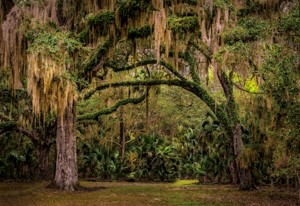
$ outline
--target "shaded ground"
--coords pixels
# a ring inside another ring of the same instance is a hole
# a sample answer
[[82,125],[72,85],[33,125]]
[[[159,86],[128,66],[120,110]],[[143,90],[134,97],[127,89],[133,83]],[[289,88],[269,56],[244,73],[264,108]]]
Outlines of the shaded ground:
[[227,206],[236,205],[244,205],[255,206],[259,205],[268,206],[296,206],[300,205],[296,194],[276,191],[269,189],[261,189],[260,191],[246,192],[238,191],[237,186],[223,185],[215,185],[211,186],[205,185],[192,185],[189,180],[184,182],[178,182],[174,184],[168,183],[138,183],[116,182],[81,182],[81,185],[88,187],[96,187],[105,188],[94,191],[89,191],[67,192],[44,188],[49,183],[45,182],[14,183],[0,182],[0,205],[3,206],[68,206],[88,206],[92,205],[127,206],[143,206],[147,205],[151,206],[168,205],[190,206],[197,205],[223,205]]

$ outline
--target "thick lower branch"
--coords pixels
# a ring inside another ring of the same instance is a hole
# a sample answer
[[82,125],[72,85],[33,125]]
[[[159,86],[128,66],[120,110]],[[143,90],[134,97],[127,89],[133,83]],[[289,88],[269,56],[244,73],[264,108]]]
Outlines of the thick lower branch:
[[98,119],[100,116],[110,114],[116,111],[119,107],[124,106],[128,104],[138,104],[142,102],[145,99],[146,95],[144,95],[138,98],[131,98],[122,100],[116,103],[113,107],[104,109],[101,110],[96,112],[83,115],[79,115],[77,118],[77,121],[88,120],[98,120]]
[[111,37],[109,37],[103,45],[99,46],[94,54],[90,57],[88,61],[83,67],[84,71],[86,75],[90,72],[94,72],[96,73],[100,68],[101,70],[102,66],[106,60],[109,50],[113,45],[113,38]]
[[37,133],[36,135],[34,132],[22,127],[23,126],[17,125],[19,124],[15,121],[11,119],[5,115],[4,114],[0,114],[0,119],[5,120],[5,122],[0,123],[0,133],[2,133],[10,131],[15,131],[19,132],[28,137],[33,141],[38,141]]
[[94,90],[85,95],[85,99],[89,98],[97,91],[103,90],[112,87],[133,86],[149,86],[162,85],[177,86],[182,88],[193,93],[198,96],[201,100],[205,102],[208,107],[213,111],[215,111],[216,107],[216,105],[215,101],[211,95],[203,88],[199,85],[194,82],[188,81],[184,81],[176,79],[171,79],[173,80],[153,80],[135,81],[119,82],[104,84],[99,86]]

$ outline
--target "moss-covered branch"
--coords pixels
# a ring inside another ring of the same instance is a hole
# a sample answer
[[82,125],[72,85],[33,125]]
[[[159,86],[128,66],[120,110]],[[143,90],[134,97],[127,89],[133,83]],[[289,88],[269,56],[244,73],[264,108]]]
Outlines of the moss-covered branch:
[[90,97],[97,91],[103,90],[111,87],[142,86],[149,86],[162,85],[175,86],[180,87],[190,92],[191,92],[200,98],[210,109],[216,116],[222,125],[226,128],[228,127],[228,117],[226,113],[226,108],[227,107],[222,104],[217,104],[211,94],[200,85],[194,82],[185,80],[171,79],[173,80],[151,80],[137,81],[119,82],[107,84],[104,84],[99,86],[93,91],[85,95],[86,99]]
[[102,11],[94,15],[90,15],[87,19],[87,22],[89,26],[101,25],[103,27],[110,24],[114,23],[115,19],[114,12],[106,11]]
[[105,42],[104,44],[99,46],[96,50],[94,54],[90,56],[90,57],[86,63],[85,63],[83,67],[85,74],[94,70],[98,67],[96,66],[103,62],[103,64],[106,59],[110,48],[113,47],[113,38],[111,37],[109,37]]
[[120,1],[118,12],[120,21],[121,21],[121,25],[123,25],[127,23],[128,19],[133,18],[137,18],[137,14],[139,14],[143,11],[148,11],[152,10],[151,1],[147,0],[129,0],[125,1]]
[[108,24],[109,25],[114,24],[115,20],[115,16],[114,12],[108,11],[100,11],[100,12],[96,14],[90,15],[87,18],[87,25],[84,30],[81,31],[78,36],[79,41],[83,43],[87,43],[88,42],[91,35],[92,31],[93,28],[97,28],[97,33],[100,34],[106,34],[109,28]]
[[190,74],[192,78],[195,83],[199,84],[201,83],[200,78],[195,69],[195,61],[191,55],[187,52],[186,53],[186,59],[189,64],[190,72]]
[[[113,69],[114,72],[118,72],[131,70],[137,67],[144,66],[150,64],[157,64],[157,60],[155,59],[148,59],[150,60],[146,60],[140,61],[133,65],[129,65],[121,67],[117,67],[115,63],[113,62],[108,62],[104,64],[105,67],[109,67]],[[186,80],[184,76],[179,73],[172,65],[162,60],[161,59],[160,64],[163,66],[170,72],[177,77],[182,80]]]
[[182,88],[193,93],[206,103],[208,107],[212,109],[214,111],[216,107],[215,102],[215,101],[211,95],[201,86],[193,82],[185,80],[172,79],[170,80],[152,80],[136,81],[118,82],[100,85],[94,90],[85,95],[85,99],[89,98],[97,91],[103,90],[112,87],[134,86],[149,86],[162,85],[177,86]]
[[146,26],[139,28],[129,28],[128,31],[127,37],[132,40],[140,38],[146,38],[150,35],[152,31],[150,30],[152,30],[150,26],[151,25],[146,25]]
[[181,32],[185,33],[187,32],[194,31],[199,28],[198,17],[196,16],[186,16],[184,17],[172,17],[168,18],[168,29],[172,30],[174,32]]
[[237,112],[236,105],[233,92],[233,85],[228,75],[223,71],[219,71],[218,73],[218,77],[224,92],[226,99],[227,113],[230,115],[233,122],[238,122],[239,120]]
[[30,138],[33,141],[39,141],[36,133],[34,133],[34,132],[24,128],[17,123],[16,121],[12,120],[4,115],[2,114],[0,114],[0,118],[4,120],[4,119],[7,121],[0,123],[0,133],[3,133],[11,131],[15,131],[21,133],[26,136]]
[[194,42],[189,42],[189,44],[195,48],[195,49],[199,51],[200,51],[210,62],[213,57],[212,56],[212,52],[207,45],[206,45],[202,42],[198,44],[197,44]]
[[113,69],[114,72],[118,72],[131,70],[137,67],[144,66],[150,64],[155,64],[158,62],[154,59],[149,59],[151,60],[146,60],[140,61],[136,63],[133,65],[127,65],[122,67],[118,67],[117,68],[116,63],[112,62],[108,62],[104,64],[105,67],[109,67]]
[[124,106],[128,104],[133,104],[135,105],[140,103],[145,99],[146,95],[142,95],[141,97],[137,98],[130,98],[122,100],[121,100],[114,105],[114,106],[110,108],[106,108],[96,112],[82,115],[80,115],[77,117],[77,121],[90,120],[98,120],[100,116],[110,114],[116,111],[119,107]]
[[186,80],[186,78],[182,75],[170,64],[162,60],[160,62],[161,66],[162,65],[169,71],[177,77],[182,80]]
[[85,28],[85,29],[78,34],[78,40],[82,43],[87,43],[89,39],[90,30],[89,32],[90,28],[88,27]]

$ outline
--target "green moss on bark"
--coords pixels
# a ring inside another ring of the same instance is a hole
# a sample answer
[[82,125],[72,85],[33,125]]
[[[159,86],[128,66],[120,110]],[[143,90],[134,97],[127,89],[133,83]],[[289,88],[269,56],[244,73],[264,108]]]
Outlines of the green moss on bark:
[[192,78],[195,83],[200,84],[200,78],[198,73],[196,72],[195,67],[196,67],[195,65],[195,61],[191,55],[187,52],[185,56],[185,59],[188,61],[189,65],[190,73]]
[[87,22],[89,26],[102,25],[100,26],[104,27],[110,24],[114,23],[115,19],[115,17],[114,12],[106,11],[102,11],[98,13],[97,14],[88,16],[87,21]]
[[135,15],[141,13],[141,11],[149,11],[153,9],[152,6],[151,1],[149,0],[130,0],[128,1],[123,1],[120,3],[118,12],[120,21],[122,25],[127,23],[128,17],[130,17],[137,16]]
[[146,37],[150,36],[152,30],[150,26],[151,25],[146,25],[146,26],[139,28],[129,28],[128,31],[128,36],[127,34],[128,39],[135,40],[133,39],[144,38],[148,38]]
[[256,17],[247,17],[243,18],[238,21],[238,25],[234,28],[228,28],[224,33],[224,40],[226,44],[230,44],[230,45],[240,41],[243,42],[255,41],[266,36],[270,27],[270,25],[265,21],[260,18]]
[[195,16],[188,16],[184,17],[172,17],[168,18],[167,25],[168,29],[172,30],[173,32],[180,33],[185,33],[194,31],[198,29],[199,27],[198,18]]
[[98,120],[100,116],[110,114],[116,111],[119,107],[124,106],[128,104],[133,104],[135,105],[140,103],[145,99],[146,95],[144,95],[138,98],[131,98],[122,100],[116,103],[113,107],[109,108],[106,108],[96,112],[83,115],[79,115],[77,118],[77,121],[88,120]]
[[83,68],[85,72],[86,73],[93,70],[100,62],[102,57],[108,54],[109,49],[113,46],[113,39],[111,36],[105,43],[98,47],[93,55],[91,55],[87,62],[84,64]]

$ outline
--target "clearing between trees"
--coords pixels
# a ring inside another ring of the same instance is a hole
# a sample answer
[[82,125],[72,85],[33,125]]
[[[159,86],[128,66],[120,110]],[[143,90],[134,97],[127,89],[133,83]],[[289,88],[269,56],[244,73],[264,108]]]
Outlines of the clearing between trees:
[[196,205],[224,205],[228,206],[241,205],[250,205],[255,206],[259,205],[282,206],[296,206],[300,203],[297,197],[296,193],[281,191],[279,189],[261,188],[257,191],[248,192],[238,190],[238,186],[228,185],[205,185],[193,184],[197,181],[189,180],[185,180],[172,183],[158,183],[114,182],[80,182],[80,184],[86,188],[86,190],[73,192],[62,191],[46,188],[47,182],[0,182],[0,205],[11,206],[21,205],[26,206],[40,206],[47,205],[58,206],[62,205],[64,206],[71,205],[73,206],[100,205],[121,206],[162,205],[166,206],[171,205],[191,206]]

